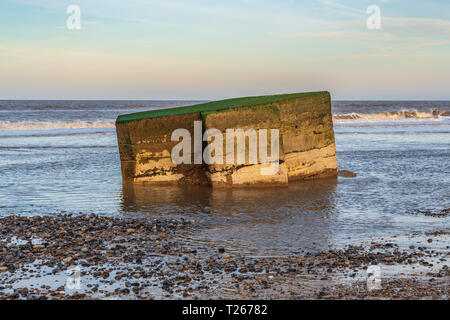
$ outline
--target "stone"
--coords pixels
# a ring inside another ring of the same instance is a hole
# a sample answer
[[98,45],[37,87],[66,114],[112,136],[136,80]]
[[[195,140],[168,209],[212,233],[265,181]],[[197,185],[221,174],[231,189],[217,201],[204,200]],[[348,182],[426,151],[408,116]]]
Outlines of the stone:
[[357,174],[353,172],[346,170],[339,170],[338,175],[338,176],[342,177],[349,178],[357,177]]
[[[140,183],[161,184],[203,184],[215,187],[258,186],[287,186],[289,181],[322,178],[337,177],[337,162],[331,108],[331,99],[328,91],[230,99],[191,106],[143,112],[119,116],[116,125],[123,180],[124,184]],[[201,160],[176,165],[172,160],[171,154],[174,147],[180,144],[181,140],[172,142],[172,133],[177,129],[185,129],[191,136],[190,146],[187,150],[186,158],[195,160],[195,150],[205,151],[213,148],[214,138],[199,145],[197,138],[214,129],[223,139],[222,143],[223,153],[215,153],[221,150],[219,146],[210,155],[224,160],[209,164]],[[251,157],[254,144],[250,143],[255,136],[259,146],[264,131],[267,130],[267,155],[278,146],[279,161],[278,166],[261,162],[261,147],[257,151],[257,164]],[[227,147],[226,138],[233,138],[231,130],[240,130],[244,132],[245,159],[241,161],[235,156],[231,157],[231,152],[237,151],[238,139],[234,140],[231,150]],[[226,162],[228,154],[234,161]],[[269,172],[270,167],[278,169]],[[198,127],[201,123],[200,133]]]
[[64,259],[63,258],[63,262],[66,264],[67,264],[73,260],[73,258],[72,257],[68,257]]

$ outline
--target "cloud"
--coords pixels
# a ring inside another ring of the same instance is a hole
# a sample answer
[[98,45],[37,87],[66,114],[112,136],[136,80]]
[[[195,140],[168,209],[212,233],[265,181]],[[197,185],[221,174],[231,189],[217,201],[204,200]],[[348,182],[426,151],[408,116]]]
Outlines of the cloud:
[[330,9],[337,12],[348,15],[362,17],[360,16],[365,16],[366,14],[365,10],[358,9],[345,5],[342,4],[335,1],[327,0],[316,0],[329,9]]
[[94,21],[84,20],[81,22],[85,25],[99,25],[100,23],[100,21]]
[[[419,17],[405,17],[385,16],[383,13],[383,6],[381,18],[382,20],[382,28],[390,32],[403,32],[425,34],[431,34],[450,35],[450,20],[437,18]],[[336,12],[357,17],[357,20],[345,20],[323,21],[323,23],[327,23],[335,25],[348,26],[361,26],[365,27],[365,22],[368,16],[365,10],[358,9],[330,0],[315,0],[317,1],[327,8]],[[378,2],[385,3],[390,2],[389,0],[378,0]],[[367,5],[371,4],[375,0],[367,1]]]
[[407,32],[423,34],[429,34],[450,35],[450,21],[434,18],[421,18],[399,17],[382,17],[382,28],[386,30],[398,32]]
[[408,58],[421,57],[424,55],[414,54],[352,54],[354,55],[349,55],[341,56],[338,58],[347,59],[399,59]]
[[339,31],[325,31],[309,32],[287,33],[271,33],[272,35],[287,38],[297,38],[316,39],[339,40],[367,41],[372,42],[405,43],[415,44],[416,47],[423,46],[440,45],[445,44],[450,42],[450,39],[436,39],[425,37],[413,37],[411,36],[407,37],[386,32],[360,31],[350,31],[343,30]]

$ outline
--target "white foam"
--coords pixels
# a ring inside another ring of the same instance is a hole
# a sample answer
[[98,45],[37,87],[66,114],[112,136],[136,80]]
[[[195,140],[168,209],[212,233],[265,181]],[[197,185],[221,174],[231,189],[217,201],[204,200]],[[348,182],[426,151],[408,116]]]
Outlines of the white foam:
[[0,121],[0,131],[7,131],[30,130],[42,130],[65,129],[75,129],[98,128],[111,128],[115,126],[114,121],[97,120],[99,121],[76,121],[36,122],[22,121],[18,122],[4,121]]
[[374,122],[407,122],[440,121],[448,120],[450,115],[450,111],[432,110],[428,111],[406,110],[400,111],[386,112],[374,113],[359,113],[341,114],[337,114],[333,115],[333,121],[336,123],[344,123],[367,122],[373,123]]
[[[450,111],[434,110],[427,111],[407,110],[401,110],[403,111],[398,111],[374,113],[359,113],[337,114],[333,115],[333,121],[336,123],[365,123],[388,122],[404,122],[439,121],[450,120]],[[62,129],[115,128],[115,122],[113,121],[102,120],[92,121],[82,121],[76,120],[74,121],[21,121],[17,122],[9,121],[0,121],[0,131],[22,131],[49,130]]]

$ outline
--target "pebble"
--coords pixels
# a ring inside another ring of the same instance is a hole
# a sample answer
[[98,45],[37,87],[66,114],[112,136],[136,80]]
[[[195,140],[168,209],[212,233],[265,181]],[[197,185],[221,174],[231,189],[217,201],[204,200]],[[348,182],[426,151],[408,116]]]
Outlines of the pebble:
[[[286,289],[286,283],[294,283],[304,273],[309,281],[321,279],[328,281],[348,270],[355,270],[346,277],[364,274],[369,265],[384,264],[401,265],[415,262],[441,253],[437,251],[403,251],[394,243],[371,243],[370,250],[360,246],[350,246],[340,249],[329,248],[323,251],[305,252],[283,258],[249,258],[225,253],[225,248],[205,247],[191,247],[174,235],[177,230],[190,224],[182,220],[118,218],[91,216],[69,216],[60,215],[28,218],[15,216],[0,218],[0,237],[7,238],[14,236],[20,239],[38,238],[43,244],[34,249],[32,244],[7,246],[8,242],[0,242],[0,271],[15,273],[14,278],[38,277],[42,275],[65,274],[66,265],[82,267],[82,277],[88,276],[91,282],[86,285],[87,293],[76,293],[66,296],[60,286],[57,291],[49,287],[14,291],[13,282],[8,274],[0,278],[0,285],[8,289],[10,294],[0,288],[0,297],[20,298],[25,294],[31,297],[55,299],[82,299],[94,297],[106,297],[121,298],[125,295],[141,299],[149,296],[145,288],[157,287],[165,290],[162,297],[173,298],[214,298],[218,295],[217,287],[223,283],[228,276],[231,280],[228,287],[238,291],[238,297],[253,297],[266,298],[264,288],[270,288],[278,298],[310,296],[314,298],[320,293],[321,298],[358,295],[358,291],[346,291],[345,287],[330,293],[328,286],[323,291],[305,292],[304,279],[299,282],[297,287]],[[409,279],[400,281],[384,294],[400,295],[405,294],[394,290],[400,286],[405,291]],[[441,272],[432,274],[437,282],[448,276],[449,270],[442,268]],[[40,261],[31,276],[23,274],[31,270],[27,265],[34,261]],[[416,284],[418,293],[427,293]],[[351,280],[355,283],[360,280],[359,276]]]
[[69,256],[70,257],[68,257],[64,259],[63,260],[64,263],[67,264],[73,260],[73,258]]

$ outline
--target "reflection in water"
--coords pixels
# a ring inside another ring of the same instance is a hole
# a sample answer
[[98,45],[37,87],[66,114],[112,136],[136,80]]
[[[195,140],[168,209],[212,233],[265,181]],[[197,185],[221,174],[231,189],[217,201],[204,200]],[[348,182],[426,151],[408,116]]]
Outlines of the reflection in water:
[[280,255],[301,249],[313,247],[321,247],[329,245],[330,228],[334,222],[336,213],[334,202],[334,196],[337,180],[333,179],[291,183],[288,188],[258,188],[214,189],[202,186],[160,186],[156,187],[151,185],[123,185],[122,196],[122,213],[128,215],[163,216],[182,217],[186,219],[194,219],[203,223],[205,227],[183,235],[187,241],[198,243],[199,246],[212,244],[225,247],[233,251],[248,254]]

